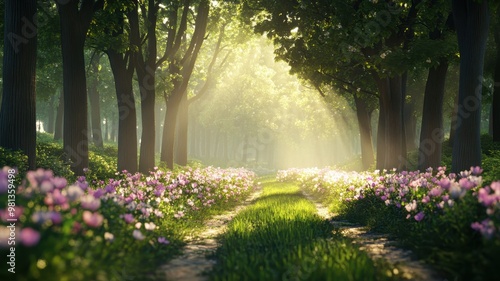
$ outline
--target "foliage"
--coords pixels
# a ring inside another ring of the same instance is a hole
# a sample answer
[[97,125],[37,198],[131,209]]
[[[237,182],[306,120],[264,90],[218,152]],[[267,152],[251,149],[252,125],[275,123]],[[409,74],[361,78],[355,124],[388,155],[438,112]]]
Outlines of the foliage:
[[392,280],[388,275],[392,275],[391,268],[387,265],[372,261],[365,252],[360,251],[348,240],[342,237],[327,220],[323,220],[317,215],[315,206],[300,194],[299,188],[290,184],[284,184],[268,182],[264,186],[263,194],[254,204],[243,211],[234,218],[229,225],[227,231],[222,237],[222,244],[216,253],[218,261],[211,275],[212,280],[339,280]]
[[[242,169],[229,169],[225,170],[210,167],[202,169],[188,169],[175,172],[156,170],[149,175],[121,173],[108,180],[89,183],[85,177],[79,177],[74,184],[61,177],[55,177],[52,171],[40,169],[28,172],[22,185],[9,185],[8,179],[17,176],[5,168],[0,172],[1,223],[0,228],[0,253],[5,256],[9,253],[8,238],[10,234],[7,218],[17,219],[15,241],[16,262],[15,267],[17,280],[143,280],[162,262],[179,252],[183,237],[213,209],[225,208],[242,199],[252,190],[254,174]],[[16,206],[9,209],[7,205],[7,189],[16,189]],[[5,262],[1,267],[2,280],[9,273]]]
[[478,166],[458,175],[445,173],[446,168],[439,168],[436,172],[431,169],[424,172],[404,172],[398,173],[385,171],[370,173],[350,173],[326,169],[291,170],[279,172],[279,178],[286,181],[293,180],[299,181],[303,187],[331,205],[333,210],[339,212],[342,217],[365,224],[371,228],[395,234],[403,243],[414,250],[451,278],[459,280],[489,280],[495,275],[496,265],[500,260],[500,182],[492,182],[490,186],[482,186],[483,179],[480,175],[482,171]]
[[26,155],[20,150],[18,151],[14,151],[0,147],[0,166],[4,167],[5,166],[9,166],[15,168],[18,172],[25,173],[28,169],[28,159]]

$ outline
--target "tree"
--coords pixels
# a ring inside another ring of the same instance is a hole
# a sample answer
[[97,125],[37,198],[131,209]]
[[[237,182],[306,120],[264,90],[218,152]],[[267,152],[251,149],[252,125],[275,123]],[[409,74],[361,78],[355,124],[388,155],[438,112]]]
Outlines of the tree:
[[460,54],[460,71],[458,101],[458,110],[455,118],[457,122],[452,155],[452,172],[458,172],[467,170],[472,166],[481,166],[481,154],[480,131],[482,89],[484,58],[489,25],[490,20],[488,8],[488,1],[471,1],[452,0],[452,7],[457,35]]
[[500,22],[498,18],[500,14],[500,5],[498,5],[496,11],[494,37],[495,42],[496,46],[496,57],[494,75],[494,88],[492,104],[491,129],[494,142],[500,142]]
[[91,74],[91,77],[88,90],[91,114],[91,126],[92,140],[97,147],[103,147],[102,131],[101,126],[100,94],[98,90],[99,78],[100,64],[100,60],[102,56],[102,53],[93,52],[88,69],[89,74]]
[[435,168],[441,166],[442,143],[444,139],[443,116],[443,107],[445,92],[445,83],[449,64],[455,51],[455,46],[449,42],[450,34],[453,28],[453,19],[451,14],[450,13],[445,21],[443,15],[436,20],[433,30],[428,31],[430,41],[425,43],[425,48],[429,48],[436,51],[431,55],[426,51],[421,51],[422,54],[426,54],[435,62],[429,67],[427,80],[425,89],[422,116],[418,161],[418,166],[419,170],[424,170],[430,167]]
[[83,169],[88,167],[88,119],[87,92],[84,55],[84,47],[86,38],[94,13],[103,7],[105,0],[68,0],[66,1],[56,1],[59,13],[61,26],[61,38],[63,69],[64,118],[63,139],[63,144],[65,152],[68,156],[71,163],[71,168],[76,175],[83,175]]
[[[203,0],[199,2],[194,26],[194,30],[189,45],[184,45],[185,48],[181,48],[182,41],[177,39],[184,37],[187,29],[187,25],[188,15],[187,11],[188,7],[186,2],[183,8],[182,16],[178,30],[176,27],[176,21],[172,21],[172,23],[169,27],[169,31],[165,56],[161,59],[168,61],[168,71],[172,78],[172,92],[167,96],[165,96],[167,110],[164,121],[161,160],[166,163],[168,168],[172,169],[174,161],[174,151],[175,135],[178,113],[182,100],[187,100],[187,90],[189,83],[199,52],[204,41],[210,8],[209,1]],[[171,11],[171,19],[176,18],[177,8]],[[184,125],[183,129],[188,128]]]
[[133,173],[138,170],[137,158],[138,154],[137,143],[137,117],[134,93],[133,90],[133,76],[135,68],[135,55],[136,49],[132,48],[132,41],[130,29],[125,26],[125,16],[133,17],[132,13],[136,13],[137,6],[126,2],[112,2],[107,5],[105,9],[98,14],[98,22],[94,27],[94,35],[92,43],[96,49],[102,50],[107,54],[113,75],[115,88],[116,100],[118,111],[118,156],[117,167],[119,171],[126,170]]
[[3,92],[0,113],[0,146],[14,150],[21,149],[28,157],[29,168],[35,169],[36,143],[36,122],[35,91],[37,40],[37,28],[35,24],[36,6],[36,0],[19,1],[15,0],[6,0],[4,18],[4,46],[3,69]]

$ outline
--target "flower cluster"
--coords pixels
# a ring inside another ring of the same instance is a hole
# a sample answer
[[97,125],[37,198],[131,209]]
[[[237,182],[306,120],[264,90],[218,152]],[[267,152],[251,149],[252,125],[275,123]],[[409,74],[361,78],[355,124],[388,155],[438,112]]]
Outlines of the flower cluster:
[[[16,203],[14,211],[5,204],[6,198],[0,200],[0,252],[9,249],[8,238],[13,235],[8,226],[8,219],[17,219],[15,241],[17,247],[20,243],[25,247],[36,247],[42,251],[30,251],[30,253],[43,252],[45,258],[59,260],[63,257],[82,256],[90,257],[87,261],[98,265],[100,256],[96,250],[96,256],[90,255],[92,249],[112,249],[118,260],[124,255],[135,254],[145,247],[161,248],[171,243],[172,239],[179,239],[179,235],[174,228],[176,223],[187,220],[206,209],[225,202],[242,200],[253,190],[256,174],[244,169],[224,169],[209,167],[205,168],[187,168],[175,171],[164,171],[157,168],[148,175],[137,173],[133,174],[125,171],[116,174],[116,178],[89,182],[85,176],[79,177],[76,182],[70,183],[64,178],[54,176],[53,171],[40,169],[28,172],[21,185],[17,186]],[[6,169],[0,171],[0,199],[7,196]],[[25,258],[33,260],[40,257]],[[66,251],[74,253],[69,255]]]
[[428,216],[436,216],[443,213],[446,208],[452,208],[456,203],[467,195],[476,196],[479,202],[485,206],[488,218],[480,222],[472,222],[472,228],[482,233],[485,238],[491,238],[496,234],[500,236],[500,229],[499,225],[500,219],[500,182],[494,182],[489,186],[482,188],[482,169],[478,167],[473,167],[468,171],[464,171],[459,174],[446,173],[446,167],[440,167],[435,171],[429,167],[425,172],[415,171],[404,171],[400,172],[392,171],[376,171],[372,173],[361,173],[340,171],[329,169],[292,169],[278,172],[278,179],[286,181],[299,181],[303,187],[313,192],[326,193],[337,196],[345,202],[351,202],[369,197],[379,198],[387,207],[392,206],[401,210],[407,219],[412,219],[418,222],[423,220]]

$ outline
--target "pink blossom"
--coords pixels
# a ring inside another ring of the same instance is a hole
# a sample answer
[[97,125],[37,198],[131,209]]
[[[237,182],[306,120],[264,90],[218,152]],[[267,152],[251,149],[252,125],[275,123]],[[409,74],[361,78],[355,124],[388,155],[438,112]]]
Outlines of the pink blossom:
[[83,212],[83,220],[89,227],[96,228],[102,225],[104,218],[102,215],[96,212],[94,213],[91,212],[86,210],[86,211]]
[[23,245],[27,247],[31,247],[37,245],[39,241],[41,236],[39,232],[30,227],[26,227],[21,230],[20,235],[20,239]]
[[420,212],[414,216],[414,219],[419,222],[424,219],[425,215],[423,212]]
[[158,237],[157,241],[161,244],[168,244],[171,242],[169,241],[164,237]]
[[80,200],[82,208],[87,209],[93,211],[97,210],[100,206],[101,202],[100,199],[98,199],[91,195],[86,195],[82,197],[81,198]]
[[123,218],[127,224],[133,223],[135,219],[134,218],[132,214],[126,214],[122,215]]
[[479,175],[483,172],[483,168],[482,170],[479,166],[474,166],[476,167],[471,167],[470,172],[474,175]]

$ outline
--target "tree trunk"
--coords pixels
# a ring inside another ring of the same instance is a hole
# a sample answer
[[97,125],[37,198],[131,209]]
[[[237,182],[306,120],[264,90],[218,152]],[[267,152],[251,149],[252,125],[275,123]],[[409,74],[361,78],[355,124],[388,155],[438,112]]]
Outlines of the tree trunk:
[[181,99],[183,94],[178,92],[174,92],[167,99],[166,103],[167,109],[164,121],[163,132],[162,146],[161,155],[161,161],[166,163],[168,169],[173,169],[174,165],[174,153],[175,133],[177,120],[177,116],[180,104]]
[[92,142],[98,147],[103,147],[102,133],[101,124],[100,99],[98,90],[99,76],[99,64],[101,56],[102,55],[98,54],[93,57],[91,64],[91,70],[92,74],[91,78],[89,82],[89,87],[88,92],[90,104],[91,116],[90,120],[91,122]]
[[374,162],[374,153],[372,143],[371,120],[369,111],[366,102],[355,94],[353,94],[356,106],[356,112],[358,124],[360,135],[360,142],[362,159],[363,167],[366,171]]
[[113,50],[108,50],[107,52],[114,78],[116,93],[119,116],[118,121],[118,161],[117,165],[118,171],[126,170],[134,174],[138,170],[137,163],[138,150],[137,139],[137,122],[135,102],[133,91],[133,67],[127,67],[127,59],[122,55]]
[[443,123],[443,104],[445,89],[445,83],[448,67],[448,63],[445,59],[437,66],[429,69],[424,98],[422,124],[420,138],[418,161],[418,169],[422,171],[430,167],[435,168],[439,167],[441,164],[441,160],[442,144],[444,136]]
[[177,128],[176,151],[176,158],[175,163],[182,166],[186,166],[188,161],[188,125],[189,120],[188,119],[189,115],[188,108],[187,94],[184,94],[181,100],[178,112]]
[[103,0],[87,0],[81,1],[73,0],[69,0],[62,3],[56,1],[58,8],[60,18],[63,68],[64,116],[63,145],[65,153],[67,154],[71,163],[71,168],[76,175],[83,175],[83,169],[88,167],[88,139],[87,134],[88,130],[87,125],[88,116],[87,107],[87,93],[84,54],[84,45],[87,32],[94,12],[103,5]]
[[3,82],[3,90],[0,114],[0,146],[14,150],[22,150],[28,157],[28,165],[30,169],[34,169],[36,165],[36,103],[35,99],[36,75],[37,31],[37,27],[33,24],[36,19],[36,0],[30,0],[20,1],[16,0],[5,0],[4,27]]
[[[490,124],[493,141],[500,142],[500,21],[497,19],[496,29],[494,35],[496,46],[496,57],[494,79],[494,86],[493,99],[491,107],[491,115]],[[500,15],[500,5],[498,5],[497,16]]]
[[[145,174],[153,170],[155,163],[155,104],[156,94],[155,87],[156,75],[157,41],[156,30],[158,6],[154,0],[147,0],[147,43],[145,55],[140,50],[135,56],[135,66],[140,90],[141,102],[141,121],[142,128],[139,165],[139,171]],[[138,46],[142,46],[143,41],[141,37],[139,23],[138,8],[136,2],[136,7],[127,15],[130,24],[131,40],[132,45]]]
[[481,111],[482,86],[484,59],[489,23],[488,1],[471,1],[453,0],[452,4],[460,54],[460,74],[458,100],[458,106],[456,134],[453,145],[452,162],[452,172],[456,173],[463,170],[467,170],[472,166],[481,166],[481,152],[480,133]]
[[63,131],[63,126],[64,106],[64,94],[62,90],[60,92],[59,103],[57,109],[56,119],[55,121],[54,140],[57,141],[62,139]]
[[390,169],[394,168],[401,169],[405,167],[406,161],[405,136],[403,118],[404,95],[403,86],[403,81],[402,76],[397,76],[390,78],[381,78],[376,74],[374,74],[376,83],[379,90],[380,98],[380,109],[378,133],[377,146],[377,169]]
[[56,114],[55,113],[55,104],[56,96],[55,94],[50,98],[49,105],[48,120],[46,130],[47,133],[54,134],[54,130]]

